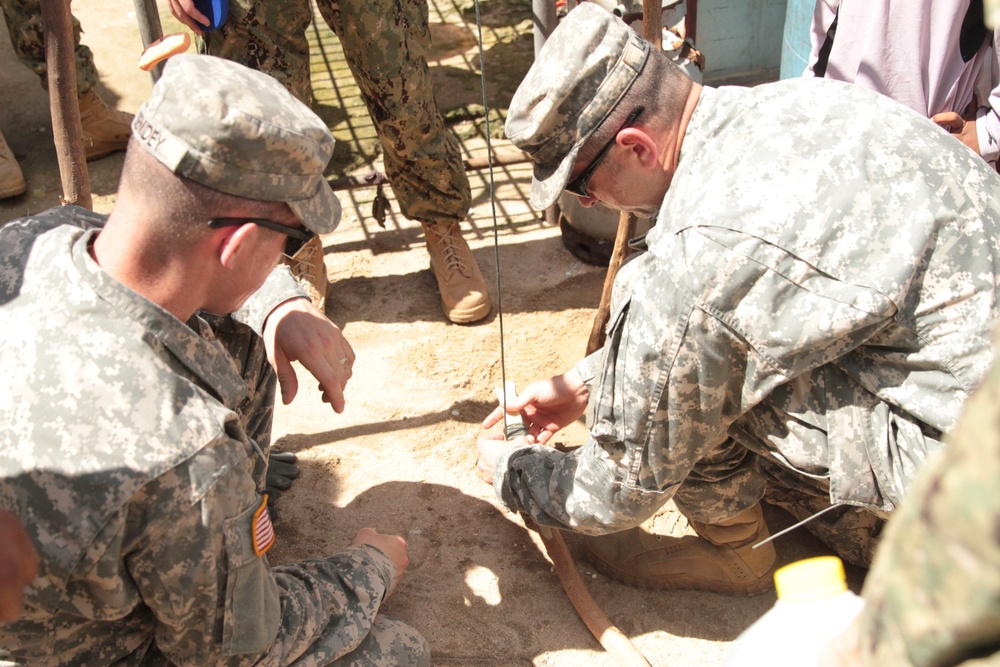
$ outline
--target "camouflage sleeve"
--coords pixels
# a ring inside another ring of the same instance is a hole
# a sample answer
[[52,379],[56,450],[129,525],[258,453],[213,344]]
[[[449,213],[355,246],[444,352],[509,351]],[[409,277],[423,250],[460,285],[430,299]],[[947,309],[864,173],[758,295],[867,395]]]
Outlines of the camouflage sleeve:
[[869,307],[872,297],[864,287],[843,284],[785,256],[792,265],[773,270],[753,257],[730,251],[701,234],[677,252],[697,256],[711,271],[730,276],[729,281],[707,280],[716,293],[692,293],[667,259],[650,252],[635,261],[630,298],[623,298],[612,315],[600,372],[592,384],[588,409],[590,437],[584,447],[567,454],[536,446],[510,453],[505,475],[495,479],[495,489],[507,508],[527,511],[537,523],[594,533],[625,529],[647,519],[670,498],[695,465],[728,438],[730,427],[778,386],[855,348],[880,329],[892,314],[891,303]]
[[600,365],[602,354],[599,349],[578,362],[575,367],[583,382],[589,385],[597,375],[600,369]]
[[957,426],[950,435],[947,448],[916,477],[905,500],[889,522],[862,591],[866,605],[861,616],[860,647],[863,666],[904,665],[927,667],[939,665],[996,665],[1000,656],[997,640],[1000,633],[1000,495],[996,492],[1000,483],[1000,365],[995,365],[981,389],[968,401]]
[[271,273],[265,282],[244,304],[240,309],[233,314],[234,319],[252,328],[258,335],[262,334],[265,320],[274,308],[284,302],[294,298],[309,298],[307,294],[292,275],[290,269],[284,265],[279,265]]
[[[176,513],[157,511],[158,520],[142,528],[144,539],[128,559],[131,577],[156,618],[155,640],[158,650],[175,665],[287,665],[304,656],[317,656],[317,664],[325,664],[350,651],[365,637],[397,572],[389,557],[372,546],[353,546],[327,559],[289,564],[271,569],[264,554],[269,546],[266,533],[261,533],[262,497],[257,494],[246,464],[223,473],[200,501]],[[174,470],[159,478],[144,491],[150,501],[162,507],[164,497],[177,496],[182,507],[185,487],[190,494],[191,476]]]

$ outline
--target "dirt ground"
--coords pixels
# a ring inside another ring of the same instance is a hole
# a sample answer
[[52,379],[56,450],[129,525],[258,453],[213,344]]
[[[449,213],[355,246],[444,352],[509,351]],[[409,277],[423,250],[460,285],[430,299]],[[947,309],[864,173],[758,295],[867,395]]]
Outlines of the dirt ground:
[[[411,568],[385,610],[414,624],[431,642],[435,665],[611,666],[618,663],[595,642],[568,602],[537,537],[498,505],[492,490],[477,477],[475,444],[480,422],[495,404],[493,389],[502,380],[500,298],[506,377],[520,386],[568,368],[583,354],[606,270],[582,263],[564,249],[558,228],[546,224],[527,205],[531,169],[518,165],[494,169],[492,202],[489,171],[470,172],[475,202],[464,230],[490,286],[495,310],[485,321],[467,327],[448,323],[442,313],[419,226],[393,212],[382,230],[370,217],[371,190],[342,192],[345,215],[338,231],[324,238],[329,277],[328,314],[343,330],[358,356],[344,414],[333,414],[307,380],[294,403],[276,409],[275,447],[298,453],[303,475],[279,501],[278,542],[269,555],[273,563],[320,557],[340,548],[365,525],[406,536],[410,546]],[[566,537],[590,590],[616,624],[655,665],[721,665],[732,640],[775,601],[772,593],[744,600],[693,592],[651,592],[625,587],[592,572],[580,556],[577,540]],[[7,40],[0,40],[0,128],[20,161],[29,185],[28,194],[0,202],[0,223],[59,204],[60,189],[46,96],[33,73],[19,65]],[[428,55],[440,103],[470,156],[483,154],[484,138],[477,30],[472,0],[430,1],[434,47]],[[334,39],[320,19],[311,31],[316,107],[339,139],[333,175],[362,172],[378,164],[374,135]],[[142,49],[131,1],[78,1],[72,5],[102,76],[101,95],[120,108],[133,113],[150,92],[150,78],[133,65]],[[482,8],[488,102],[493,110],[491,134],[500,137],[499,116],[532,58],[530,6],[525,1],[487,0]],[[89,164],[95,209],[106,213],[113,206],[121,155]],[[808,536],[795,534],[776,541],[782,563],[822,552]],[[586,430],[577,424],[558,438],[563,445],[581,444]],[[787,518],[771,513],[772,528],[788,524]],[[178,30],[164,14],[164,32]]]

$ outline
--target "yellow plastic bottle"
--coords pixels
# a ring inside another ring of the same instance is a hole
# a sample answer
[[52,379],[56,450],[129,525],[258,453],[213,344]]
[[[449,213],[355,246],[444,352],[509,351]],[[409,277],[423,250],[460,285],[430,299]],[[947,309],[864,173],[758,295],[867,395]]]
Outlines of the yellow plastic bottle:
[[863,607],[863,600],[848,589],[843,564],[836,556],[824,556],[799,561],[778,569],[774,575],[778,599],[772,608],[743,632],[734,643],[724,667],[814,667],[822,650],[827,643],[847,629]]

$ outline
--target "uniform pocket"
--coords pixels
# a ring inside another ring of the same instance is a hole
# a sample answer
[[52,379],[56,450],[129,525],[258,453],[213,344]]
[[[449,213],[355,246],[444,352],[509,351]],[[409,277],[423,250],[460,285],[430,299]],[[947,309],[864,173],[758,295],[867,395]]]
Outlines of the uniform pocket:
[[[281,615],[278,587],[263,553],[257,555],[261,542],[255,539],[260,533],[260,505],[255,505],[236,517],[225,521],[223,529],[228,571],[226,588],[222,650],[225,655],[259,654],[270,646],[280,627]],[[255,524],[258,529],[255,536]]]

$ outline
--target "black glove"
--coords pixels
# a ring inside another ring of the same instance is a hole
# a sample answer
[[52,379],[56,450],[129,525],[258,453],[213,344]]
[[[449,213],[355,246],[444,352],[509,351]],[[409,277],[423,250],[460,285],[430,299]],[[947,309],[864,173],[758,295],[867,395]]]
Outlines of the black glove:
[[266,491],[271,499],[275,499],[281,492],[290,488],[292,481],[300,475],[300,469],[294,464],[297,459],[294,453],[270,451],[265,482]]

